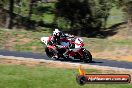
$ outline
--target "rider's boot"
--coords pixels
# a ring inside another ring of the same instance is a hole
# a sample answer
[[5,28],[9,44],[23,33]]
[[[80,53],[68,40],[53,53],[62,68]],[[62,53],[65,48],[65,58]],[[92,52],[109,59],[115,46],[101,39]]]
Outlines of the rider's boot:
[[68,51],[68,49],[66,49],[66,50],[63,54],[63,56],[68,57],[68,53],[67,55]]

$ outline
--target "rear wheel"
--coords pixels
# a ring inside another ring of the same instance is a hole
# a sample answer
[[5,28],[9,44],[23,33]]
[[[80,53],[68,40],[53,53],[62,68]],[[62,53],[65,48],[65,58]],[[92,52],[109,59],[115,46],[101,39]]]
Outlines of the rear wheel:
[[59,57],[57,53],[54,49],[46,47],[45,49],[46,55],[50,58],[55,58],[56,60],[60,58]]
[[90,52],[87,50],[85,49],[83,50],[84,54],[83,60],[85,63],[92,62],[92,56]]

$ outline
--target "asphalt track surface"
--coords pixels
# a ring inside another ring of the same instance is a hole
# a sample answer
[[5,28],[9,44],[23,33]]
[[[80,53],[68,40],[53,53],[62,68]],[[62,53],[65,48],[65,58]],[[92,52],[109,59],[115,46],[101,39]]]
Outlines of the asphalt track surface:
[[[118,61],[113,60],[99,59],[92,59],[94,60],[90,63],[84,63],[87,64],[96,65],[103,66],[116,67],[121,68],[132,69],[132,62]],[[54,59],[49,58],[43,53],[44,54],[40,53],[36,53],[26,52],[22,52],[12,51],[0,50],[0,55],[8,56],[23,57],[28,58],[41,59],[52,60]],[[64,60],[60,60],[60,61],[64,61],[74,63],[78,63],[85,64],[79,60],[66,60],[68,61]]]

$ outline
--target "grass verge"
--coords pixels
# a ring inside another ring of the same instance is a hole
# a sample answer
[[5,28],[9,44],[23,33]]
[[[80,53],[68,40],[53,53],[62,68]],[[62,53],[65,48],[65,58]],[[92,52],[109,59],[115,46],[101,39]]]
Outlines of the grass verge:
[[[0,64],[0,88],[63,88],[61,87],[66,88],[94,88],[92,87],[97,88],[131,88],[132,86],[131,84],[89,84],[82,86],[78,85],[75,78],[78,73],[76,69],[52,68],[47,67],[43,66],[36,66],[32,67],[21,65],[4,65]],[[87,72],[92,73],[99,73],[99,71],[91,69],[88,69]]]

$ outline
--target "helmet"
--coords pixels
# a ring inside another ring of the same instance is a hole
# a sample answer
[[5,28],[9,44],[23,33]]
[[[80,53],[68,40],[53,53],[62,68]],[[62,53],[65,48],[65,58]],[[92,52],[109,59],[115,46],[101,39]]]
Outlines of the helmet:
[[53,36],[60,37],[61,35],[61,31],[60,33],[59,29],[55,29],[55,31],[53,31]]

